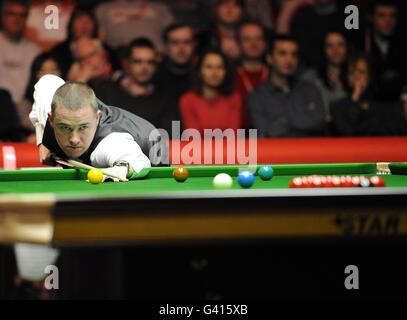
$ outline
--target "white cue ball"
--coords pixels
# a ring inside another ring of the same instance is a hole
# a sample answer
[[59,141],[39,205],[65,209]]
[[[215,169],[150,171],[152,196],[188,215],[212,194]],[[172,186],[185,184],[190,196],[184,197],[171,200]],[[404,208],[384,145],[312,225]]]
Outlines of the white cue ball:
[[213,180],[213,186],[218,189],[227,189],[231,187],[233,182],[231,176],[225,173],[221,173],[217,175],[216,175]]

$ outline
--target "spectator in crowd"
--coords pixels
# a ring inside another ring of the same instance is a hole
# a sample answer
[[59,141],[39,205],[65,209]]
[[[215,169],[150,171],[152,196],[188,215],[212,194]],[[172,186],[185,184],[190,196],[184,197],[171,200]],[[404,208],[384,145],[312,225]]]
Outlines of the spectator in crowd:
[[0,32],[0,46],[1,50],[0,61],[0,87],[8,90],[12,97],[13,103],[17,103],[22,100],[28,81],[31,64],[33,60],[40,52],[40,48],[35,44],[25,39],[23,35],[25,28],[29,7],[26,1],[20,0],[4,0],[1,9],[1,14],[2,28]]
[[[237,36],[241,52],[241,58],[240,65],[237,69],[237,78],[236,84],[237,90],[245,101],[247,95],[253,91],[258,86],[266,81],[269,75],[270,70],[265,60],[265,56],[267,51],[267,46],[265,36],[265,31],[260,24],[250,21],[242,23],[238,30]],[[248,128],[249,126],[246,106],[243,109],[243,127]]]
[[12,101],[11,96],[7,90],[0,89],[0,103],[2,111],[2,115],[0,118],[0,142],[17,142],[22,140],[23,133],[21,127],[14,103]]
[[325,117],[323,104],[321,96],[318,90],[313,84],[296,79],[295,76],[299,62],[299,49],[298,42],[288,34],[284,36],[277,36],[274,38],[267,57],[268,62],[271,67],[271,74],[269,80],[255,89],[247,98],[247,105],[250,119],[252,126],[258,130],[258,137],[296,137],[319,136],[323,134]]
[[331,106],[331,111],[334,129],[336,134],[342,136],[376,136],[399,135],[406,134],[406,124],[403,107],[400,103],[394,104],[384,104],[373,99],[373,93],[375,90],[373,86],[371,66],[368,55],[363,54],[357,54],[350,58],[348,62],[347,78],[349,94],[347,97],[335,102]]
[[[311,67],[317,68],[322,58],[323,47],[326,30],[337,30],[349,35],[349,38],[352,43],[362,43],[361,34],[363,33],[353,29],[347,32],[345,28],[344,23],[346,16],[344,13],[344,6],[341,2],[333,0],[314,0],[314,5],[303,7],[296,15],[293,19],[290,27],[291,33],[299,40],[300,52],[302,62]],[[359,22],[359,27],[362,28],[362,18]]]
[[204,129],[219,129],[223,130],[230,129],[236,130],[242,127],[242,99],[239,93],[235,92],[233,69],[225,55],[219,51],[213,50],[209,50],[204,53],[200,57],[196,67],[195,85],[194,89],[182,96],[180,100],[180,109],[182,122],[185,130],[191,128],[199,131],[202,136],[204,135]]
[[267,52],[267,45],[265,37],[265,32],[261,25],[255,22],[244,22],[240,27],[238,33],[238,41],[242,54],[239,67],[237,69],[237,87],[243,98],[244,98],[258,86],[266,81],[270,71],[265,59],[265,56]]
[[108,54],[99,39],[87,39],[83,38],[74,42],[72,45],[73,52],[75,60],[70,69],[67,78],[71,81],[78,81],[86,83],[94,88],[104,80],[110,79],[112,72],[111,64],[108,58]]
[[[32,5],[30,7],[27,22],[27,26],[25,34],[27,38],[40,46],[43,51],[48,51],[53,47],[67,38],[67,26],[75,6],[73,0],[38,0],[36,1],[32,1]],[[49,28],[45,23],[52,23],[54,28]],[[56,7],[58,11],[54,11]],[[59,17],[56,20],[55,16]]]
[[175,100],[164,92],[157,90],[153,82],[153,78],[157,68],[158,54],[154,45],[149,39],[143,38],[139,38],[132,41],[128,49],[128,56],[125,76],[116,81],[105,81],[98,86],[95,91],[97,97],[109,105],[113,105],[126,110],[143,118],[152,123],[155,127],[165,129],[170,136],[172,121],[177,120],[177,104]]
[[106,43],[115,50],[122,46],[127,47],[130,42],[135,38],[142,37],[146,37],[152,41],[160,53],[165,49],[161,39],[162,33],[166,27],[174,22],[173,15],[166,4],[142,0],[125,1],[117,0],[100,4],[96,9],[96,15],[100,26],[105,37]]
[[30,79],[25,92],[24,99],[17,105],[17,109],[20,121],[23,128],[27,135],[27,141],[35,143],[35,129],[30,120],[29,115],[32,109],[32,105],[34,102],[34,86],[39,80],[43,76],[47,74],[52,74],[61,77],[61,69],[60,64],[58,58],[47,52],[44,52],[37,56],[34,60],[32,64],[31,69]]
[[211,29],[199,36],[200,47],[198,52],[202,53],[208,48],[220,50],[230,59],[237,61],[240,56],[240,48],[237,39],[237,30],[239,25],[244,17],[244,0],[217,0],[217,1],[213,8],[215,24]]
[[163,61],[159,64],[157,73],[155,79],[158,89],[166,91],[176,101],[178,101],[181,95],[185,93],[190,89],[191,77],[191,66],[195,48],[194,33],[193,29],[190,26],[182,24],[172,24],[164,31],[163,38],[166,48],[166,56]]
[[[54,56],[58,56],[61,61],[62,75],[64,76],[68,71],[71,66],[74,62],[73,49],[73,43],[78,40],[85,39],[98,38],[98,26],[97,21],[92,12],[86,8],[78,7],[72,14],[67,27],[67,36],[66,40],[52,48],[51,52]],[[103,46],[107,49],[105,45]]]
[[403,87],[406,83],[407,68],[406,59],[407,52],[404,39],[396,33],[396,29],[398,22],[398,10],[395,1],[387,0],[377,0],[372,5],[372,29],[367,31],[366,51],[370,54],[373,64],[373,70],[377,83],[377,89],[375,94],[375,98],[381,101],[394,102],[399,101]]
[[303,80],[307,80],[315,84],[318,88],[321,94],[324,105],[327,123],[331,122],[329,106],[334,102],[347,96],[345,73],[348,47],[346,38],[342,33],[334,31],[327,31],[324,41],[324,54],[321,66],[317,69],[312,69],[305,71],[301,77]]

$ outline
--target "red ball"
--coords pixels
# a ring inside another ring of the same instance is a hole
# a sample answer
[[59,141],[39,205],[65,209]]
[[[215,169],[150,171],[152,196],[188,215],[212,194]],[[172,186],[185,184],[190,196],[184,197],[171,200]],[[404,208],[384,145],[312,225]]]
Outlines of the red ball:
[[333,176],[332,179],[332,187],[341,187],[341,180],[339,176]]
[[303,185],[302,179],[300,177],[296,177],[296,178],[291,179],[289,185],[290,188],[301,188]]
[[383,187],[385,186],[385,182],[383,178],[378,176],[373,176],[369,179],[371,183],[374,187]]

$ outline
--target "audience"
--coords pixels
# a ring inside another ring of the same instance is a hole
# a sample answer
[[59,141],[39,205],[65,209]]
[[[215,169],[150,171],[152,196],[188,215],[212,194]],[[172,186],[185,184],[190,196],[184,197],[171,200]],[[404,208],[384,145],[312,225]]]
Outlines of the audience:
[[299,62],[299,47],[297,41],[289,35],[275,37],[267,56],[267,60],[271,67],[271,74],[269,80],[255,89],[247,98],[247,106],[252,126],[258,130],[258,137],[300,137],[319,136],[323,135],[324,125],[324,109],[322,99],[318,90],[313,84],[296,79],[295,76]]
[[366,50],[370,55],[373,61],[373,71],[377,79],[377,86],[375,94],[375,98],[381,101],[395,102],[399,100],[402,89],[406,82],[407,69],[406,60],[407,52],[404,38],[396,33],[396,29],[398,21],[398,10],[395,2],[388,0],[376,0],[372,6],[372,30],[367,32]]
[[271,5],[271,1],[267,0],[245,0],[245,8],[247,16],[251,19],[256,21],[260,24],[265,28],[271,31],[273,27],[272,14],[273,11]]
[[175,22],[178,24],[185,24],[190,26],[197,32],[204,30],[206,26],[210,24],[211,20],[211,1],[205,0],[170,0],[172,1],[164,0],[150,0],[153,2],[161,3],[167,5],[170,9],[174,17]]
[[[244,100],[246,99],[247,95],[253,91],[258,86],[266,81],[269,75],[270,70],[266,63],[265,58],[267,47],[265,36],[265,31],[262,26],[255,22],[245,22],[239,27],[237,36],[241,52],[241,58],[240,63],[236,70],[237,72],[236,86],[238,91]],[[246,106],[243,110],[243,127],[248,129],[249,125]]]
[[348,65],[347,78],[349,94],[346,98],[340,100],[332,104],[331,111],[335,133],[341,136],[382,136],[406,134],[406,123],[404,115],[404,111],[401,104],[384,104],[379,102],[372,97],[375,90],[373,86],[371,66],[369,59],[365,54],[357,54],[349,60]]
[[100,26],[105,36],[106,43],[111,47],[116,49],[122,46],[126,46],[135,38],[140,37],[144,37],[148,38],[152,41],[159,52],[163,52],[164,46],[161,40],[161,36],[163,31],[166,27],[174,22],[173,16],[166,4],[142,0],[125,1],[117,0],[100,4],[95,11]]
[[31,68],[31,72],[29,81],[24,95],[24,99],[19,102],[16,106],[21,124],[27,135],[28,135],[27,140],[31,142],[35,142],[35,129],[30,119],[29,120],[29,115],[32,109],[32,105],[34,102],[34,85],[38,82],[41,77],[47,74],[52,74],[57,76],[61,76],[61,70],[60,63],[58,57],[54,56],[50,53],[44,52],[36,57],[33,62]]
[[342,33],[334,31],[330,31],[326,33],[324,41],[324,52],[322,64],[318,69],[312,69],[305,71],[301,78],[305,80],[308,80],[315,84],[320,91],[324,105],[327,122],[331,122],[330,112],[329,107],[332,103],[345,97],[347,93],[345,89],[345,77],[344,70],[346,66],[347,53],[348,49],[346,37]]
[[194,31],[190,26],[182,24],[172,24],[164,32],[163,37],[163,41],[165,45],[165,51],[166,55],[163,61],[159,65],[155,81],[159,90],[165,90],[175,101],[179,100],[180,96],[190,89],[192,60],[194,55],[195,46],[194,35]]
[[[56,74],[67,80],[86,82],[96,90],[99,97],[107,102],[135,113],[171,133],[172,121],[181,120],[181,128],[194,128],[203,133],[204,129],[258,129],[258,137],[281,137],[406,135],[407,105],[407,47],[402,38],[407,25],[401,18],[407,11],[405,1],[391,0],[357,0],[347,3],[337,0],[147,0],[86,0],[82,1],[62,0],[3,0],[1,10],[0,53],[0,96],[7,114],[2,120],[1,139],[7,136],[14,141],[31,141],[33,129],[28,117],[33,101],[33,84],[44,74]],[[359,30],[347,30],[344,25],[346,15],[343,8],[348,4],[355,4],[359,9]],[[44,23],[47,16],[45,9],[49,5],[58,6],[59,29],[45,29]],[[365,55],[352,53],[364,50]]]
[[0,59],[0,88],[4,88],[8,90],[12,97],[13,102],[17,103],[22,100],[28,81],[31,64],[33,60],[40,52],[40,47],[24,38],[24,33],[29,7],[26,1],[20,0],[4,0],[1,9],[1,17],[2,27],[0,33],[0,46],[1,50]]
[[240,49],[237,40],[237,29],[245,14],[244,7],[244,0],[217,0],[213,8],[214,20],[214,25],[205,33],[201,34],[199,38],[200,44],[199,52],[202,53],[208,48],[220,50],[229,58],[236,61],[240,58]]
[[[59,43],[65,40],[67,36],[66,30],[74,7],[73,0],[35,0],[30,7],[27,22],[27,28],[25,34],[27,38],[40,46],[46,52]],[[45,24],[45,21],[54,23],[57,28],[48,29]],[[59,10],[46,11],[47,7],[51,8],[50,5],[55,7]],[[50,14],[56,14],[58,18],[58,22],[54,17]]]
[[163,128],[171,135],[171,125],[173,120],[178,120],[177,104],[175,100],[163,92],[157,90],[153,82],[153,78],[157,68],[157,64],[158,54],[155,47],[151,41],[145,38],[138,38],[131,43],[128,49],[127,65],[124,76],[117,81],[105,81],[98,86],[95,91],[97,97],[107,104],[117,106],[135,114],[149,121],[158,128]]
[[91,11],[87,9],[83,8],[77,8],[72,14],[67,27],[67,39],[54,47],[53,47],[51,51],[53,55],[59,57],[61,61],[62,65],[61,66],[63,75],[67,74],[71,66],[74,62],[73,49],[73,43],[78,40],[85,39],[98,38],[98,25],[96,19]]
[[[322,58],[324,36],[327,30],[336,30],[341,31],[350,35],[354,41],[360,40],[361,33],[357,30],[351,30],[347,32],[345,28],[344,23],[346,16],[344,13],[344,6],[341,1],[331,0],[314,0],[314,6],[304,6],[293,19],[291,23],[291,33],[297,38],[299,42],[301,59],[303,63],[310,67],[317,67]],[[362,28],[362,21],[360,21],[360,28]]]
[[107,51],[104,48],[100,40],[95,38],[91,39],[82,38],[72,43],[72,48],[75,61],[71,66],[67,76],[67,79],[71,81],[78,81],[86,83],[94,89],[102,81],[110,78],[112,74],[112,68],[109,60]]
[[180,109],[182,122],[185,129],[197,129],[203,137],[204,129],[219,129],[223,130],[230,129],[236,130],[242,127],[242,98],[235,90],[233,72],[230,63],[225,55],[219,51],[213,50],[209,50],[201,55],[197,64],[194,78],[195,82],[194,89],[182,96],[180,100]]
[[0,89],[0,102],[2,110],[2,115],[0,118],[0,142],[7,141],[19,142],[23,135],[17,112],[16,111],[14,104],[12,101],[11,96],[7,90]]

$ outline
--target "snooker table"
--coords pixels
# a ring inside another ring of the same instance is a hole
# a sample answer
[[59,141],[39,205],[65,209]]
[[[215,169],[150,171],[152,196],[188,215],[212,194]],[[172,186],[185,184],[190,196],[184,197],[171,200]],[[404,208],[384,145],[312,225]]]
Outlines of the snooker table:
[[[112,245],[143,244],[150,243],[155,244],[207,242],[248,241],[298,238],[309,239],[398,238],[407,235],[407,185],[406,164],[347,163],[337,164],[307,164],[273,165],[275,173],[271,181],[263,181],[256,175],[254,185],[249,189],[240,188],[236,178],[242,166],[188,166],[189,178],[183,183],[177,182],[172,176],[173,167],[152,168],[146,178],[125,183],[109,182],[95,185],[85,182],[87,170],[73,169],[48,169],[0,171],[0,242],[6,243],[23,242],[68,246],[106,244]],[[357,188],[316,188],[292,189],[287,187],[291,178],[315,174],[328,175],[376,175],[379,171],[386,170],[388,174],[383,175],[387,187]],[[212,185],[213,176],[222,172],[230,174],[234,181],[231,190],[216,190]]]

